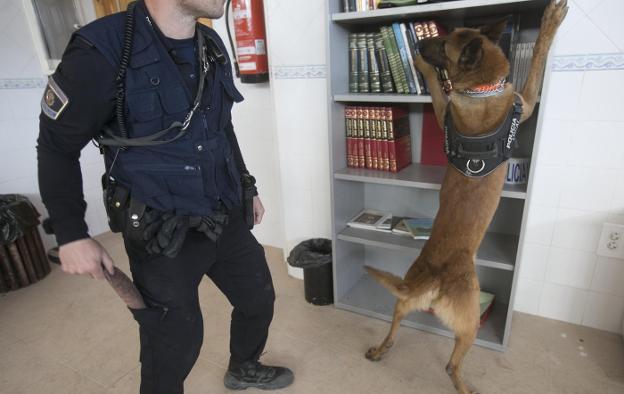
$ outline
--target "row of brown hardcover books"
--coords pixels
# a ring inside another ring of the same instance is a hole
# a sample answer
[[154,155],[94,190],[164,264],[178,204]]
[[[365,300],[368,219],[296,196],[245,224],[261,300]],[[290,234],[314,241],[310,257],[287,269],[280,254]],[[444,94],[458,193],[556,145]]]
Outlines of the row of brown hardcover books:
[[404,107],[366,106],[345,106],[345,121],[347,145],[347,167],[388,171],[396,173],[411,163],[412,151],[408,112]]

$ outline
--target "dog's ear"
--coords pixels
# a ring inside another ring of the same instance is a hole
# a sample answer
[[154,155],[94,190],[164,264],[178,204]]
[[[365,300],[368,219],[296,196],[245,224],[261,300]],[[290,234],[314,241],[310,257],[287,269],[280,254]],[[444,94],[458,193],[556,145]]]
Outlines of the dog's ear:
[[474,69],[478,65],[481,60],[483,56],[483,39],[480,37],[476,37],[467,44],[463,48],[458,61],[458,66],[462,69],[466,70],[470,70]]
[[480,33],[484,35],[491,41],[496,44],[497,44],[500,38],[508,23],[509,18],[505,18],[501,20],[490,25],[480,27],[479,29]]

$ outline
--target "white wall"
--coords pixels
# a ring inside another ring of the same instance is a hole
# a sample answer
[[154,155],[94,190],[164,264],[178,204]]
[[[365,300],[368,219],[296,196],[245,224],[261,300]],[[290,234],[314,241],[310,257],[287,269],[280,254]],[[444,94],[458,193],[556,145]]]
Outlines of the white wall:
[[[329,154],[327,130],[327,100],[325,56],[326,14],[326,2],[319,0],[265,0],[264,5],[267,24],[268,47],[272,71],[272,91],[274,103],[283,205],[285,244],[285,255],[297,244],[305,239],[319,237],[331,238],[331,224]],[[289,268],[289,273],[299,277],[302,272]]]
[[624,260],[603,258],[596,255],[602,224],[608,222],[624,224],[624,123],[621,93],[624,89],[624,26],[621,22],[624,4],[621,0],[571,0],[569,13],[557,36],[554,52],[555,57],[548,94],[543,99],[544,120],[541,137],[533,162],[536,168],[520,271],[520,278],[516,295],[515,309],[521,311],[611,331],[621,332],[624,306]]
[[[27,195],[37,207],[45,219],[47,215],[38,193],[36,154],[35,147],[38,134],[38,117],[40,110],[39,104],[46,81],[36,54],[21,1],[8,0],[0,1],[0,50],[2,54],[0,65],[0,194],[17,193]],[[85,184],[85,195],[88,206],[86,218],[92,235],[107,231],[106,220],[101,200],[101,192],[98,184],[103,168],[97,149],[89,146],[83,153],[81,159]],[[49,246],[55,243],[53,239],[45,236],[45,243]]]

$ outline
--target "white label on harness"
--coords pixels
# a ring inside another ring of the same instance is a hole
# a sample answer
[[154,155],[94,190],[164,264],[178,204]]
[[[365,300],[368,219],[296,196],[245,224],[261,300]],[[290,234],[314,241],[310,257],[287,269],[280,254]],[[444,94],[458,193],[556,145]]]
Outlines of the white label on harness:
[[515,138],[519,125],[519,120],[515,118],[512,121],[510,132],[507,141],[506,147],[507,149],[511,149],[511,145]]

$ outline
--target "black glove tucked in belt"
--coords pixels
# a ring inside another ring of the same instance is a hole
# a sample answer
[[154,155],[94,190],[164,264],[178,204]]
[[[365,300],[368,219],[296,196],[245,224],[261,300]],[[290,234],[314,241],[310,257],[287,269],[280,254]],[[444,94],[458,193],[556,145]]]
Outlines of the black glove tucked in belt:
[[221,234],[228,221],[228,215],[222,212],[217,212],[210,217],[191,216],[175,215],[169,212],[162,212],[150,210],[144,214],[145,225],[142,238],[146,243],[146,249],[149,254],[160,254],[172,258],[178,255],[186,238],[188,231],[192,229],[204,233],[211,241],[216,241]]

